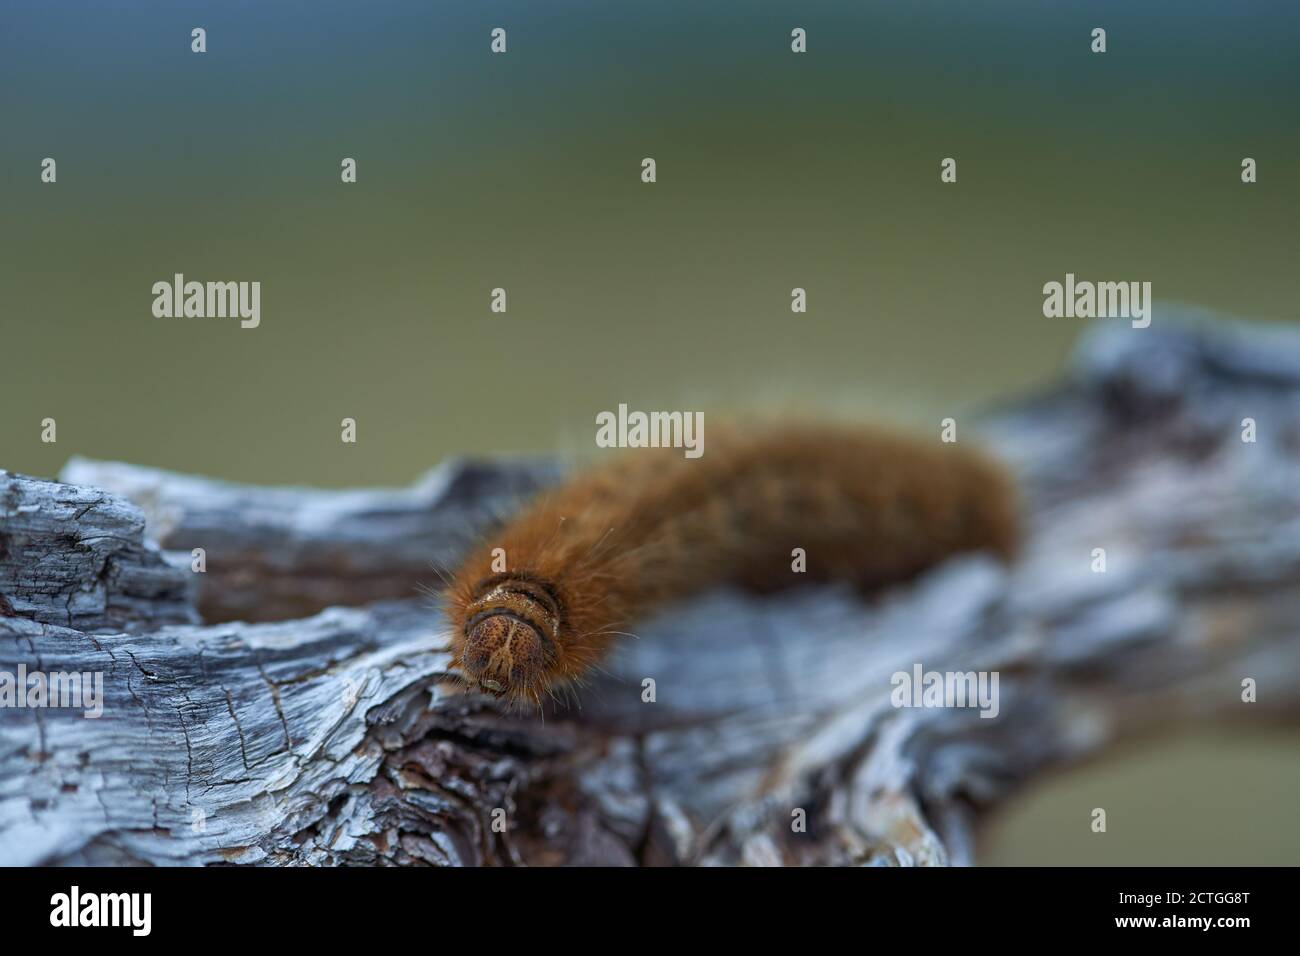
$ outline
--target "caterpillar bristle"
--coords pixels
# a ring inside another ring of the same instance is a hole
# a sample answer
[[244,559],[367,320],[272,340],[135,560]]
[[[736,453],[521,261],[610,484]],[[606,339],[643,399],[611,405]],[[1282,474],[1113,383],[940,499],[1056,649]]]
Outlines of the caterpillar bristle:
[[[1010,561],[1018,539],[1016,494],[1011,480],[998,465],[974,451],[879,430],[822,425],[784,425],[715,431],[708,454],[692,460],[671,449],[637,449],[581,473],[541,497],[493,533],[458,569],[446,594],[455,664],[482,691],[504,699],[509,706],[539,709],[547,696],[575,694],[616,639],[630,637],[635,620],[664,603],[725,582],[764,592],[810,580],[845,579],[868,589],[904,580],[958,552],[984,549]],[[791,558],[802,553],[806,568]]]

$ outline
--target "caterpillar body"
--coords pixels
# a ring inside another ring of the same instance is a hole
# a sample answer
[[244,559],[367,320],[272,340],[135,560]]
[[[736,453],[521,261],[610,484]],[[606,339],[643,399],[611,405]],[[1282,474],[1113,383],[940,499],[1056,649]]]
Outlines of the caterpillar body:
[[[866,589],[904,580],[958,552],[987,549],[1008,560],[1018,539],[1015,487],[1000,466],[982,455],[951,444],[922,441],[885,430],[833,425],[781,424],[751,429],[714,427],[707,455],[687,460],[678,449],[638,449],[591,468],[541,496],[471,553],[453,577],[446,597],[455,666],[481,689],[515,702],[540,704],[542,696],[581,679],[637,618],[658,607],[714,585],[729,583],[764,592],[812,580],[847,580]],[[806,555],[806,572],[797,571],[799,553]],[[504,551],[505,570],[492,570]]]

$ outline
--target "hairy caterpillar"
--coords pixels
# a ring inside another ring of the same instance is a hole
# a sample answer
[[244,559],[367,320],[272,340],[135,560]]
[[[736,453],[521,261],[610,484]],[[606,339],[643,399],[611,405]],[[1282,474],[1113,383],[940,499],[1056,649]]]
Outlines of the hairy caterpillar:
[[[878,429],[786,424],[752,429],[714,429],[707,455],[693,460],[672,449],[626,451],[612,462],[592,468],[542,496],[471,554],[452,578],[447,598],[455,665],[482,689],[515,702],[540,703],[542,695],[580,679],[637,617],[665,603],[716,584],[729,583],[764,591],[813,580],[844,579],[868,588],[905,579],[957,552],[987,549],[1009,559],[1017,538],[1015,493],[1009,478],[990,460],[952,444],[928,443]],[[795,548],[806,553],[806,574],[793,571]],[[492,570],[504,551],[506,570]]]

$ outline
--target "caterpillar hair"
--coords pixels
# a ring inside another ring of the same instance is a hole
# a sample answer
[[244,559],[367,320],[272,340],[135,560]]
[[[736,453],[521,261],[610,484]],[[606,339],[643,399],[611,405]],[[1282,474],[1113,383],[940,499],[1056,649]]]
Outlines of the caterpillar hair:
[[687,460],[679,449],[636,449],[588,469],[542,495],[472,552],[453,576],[447,598],[455,665],[476,687],[515,702],[540,704],[543,695],[578,681],[640,615],[711,586],[729,583],[764,592],[811,580],[845,580],[867,589],[902,581],[958,552],[987,550],[1009,561],[1018,540],[1015,486],[1001,467],[981,454],[950,443],[924,441],[882,429],[782,423],[755,428],[714,428],[707,455]]

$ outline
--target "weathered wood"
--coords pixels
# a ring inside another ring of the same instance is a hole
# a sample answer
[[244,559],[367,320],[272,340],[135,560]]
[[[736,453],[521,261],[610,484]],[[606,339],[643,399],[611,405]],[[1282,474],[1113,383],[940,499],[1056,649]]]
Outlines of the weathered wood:
[[[1094,753],[1123,737],[1175,721],[1295,719],[1300,708],[1300,332],[1218,324],[1141,329],[1105,325],[1083,344],[1064,386],[989,417],[981,431],[1016,468],[1025,486],[1028,542],[1014,568],[967,556],[868,601],[836,587],[765,596],[715,592],[643,623],[576,708],[536,716],[504,714],[446,681],[441,615],[418,599],[331,609],[304,621],[110,629],[0,617],[0,667],[103,671],[105,716],[89,721],[73,710],[0,710],[0,863],[74,862],[447,863],[968,863],[977,813],[1044,768]],[[265,573],[269,606],[287,610],[295,576],[321,566],[313,547],[363,553],[376,578],[417,568],[419,514],[440,513],[443,530],[478,497],[428,498],[391,522],[306,522],[302,491],[227,487],[224,497],[179,477],[83,462],[68,471],[137,496],[169,547],[208,546],[210,565],[250,554]],[[891,675],[917,664],[926,669],[998,672],[999,716],[986,720],[970,709],[897,709],[890,703]],[[451,465],[437,485],[454,489],[466,467],[495,489],[546,480],[527,468]],[[1259,680],[1259,703],[1242,703],[1241,680]],[[250,577],[239,606],[256,607],[261,584]],[[202,538],[168,538],[169,528],[204,528]],[[342,513],[374,513],[363,492]],[[642,702],[641,680],[655,678],[657,702]],[[1106,548],[1106,573],[1092,572],[1093,548]],[[1259,440],[1242,442],[1242,418],[1255,420]],[[507,834],[491,830],[496,808],[510,824]],[[791,830],[796,810],[807,813],[807,833]]]
[[194,623],[199,620],[192,603],[192,577],[186,563],[170,559],[143,540],[144,516],[139,508],[127,501],[94,488],[58,484],[0,471],[0,615],[12,614],[84,630],[131,629],[150,624]]
[[438,570],[449,566],[480,532],[525,497],[558,477],[559,469],[554,462],[522,459],[507,465],[452,461],[434,469],[409,488],[334,490],[244,485],[140,467],[73,457],[60,475],[62,481],[100,488],[129,499],[145,512],[150,538],[166,549],[188,553],[202,547],[209,567],[200,582],[199,606],[205,620],[277,620],[305,616],[332,605],[360,605],[374,600],[410,598],[422,587],[439,584]]

